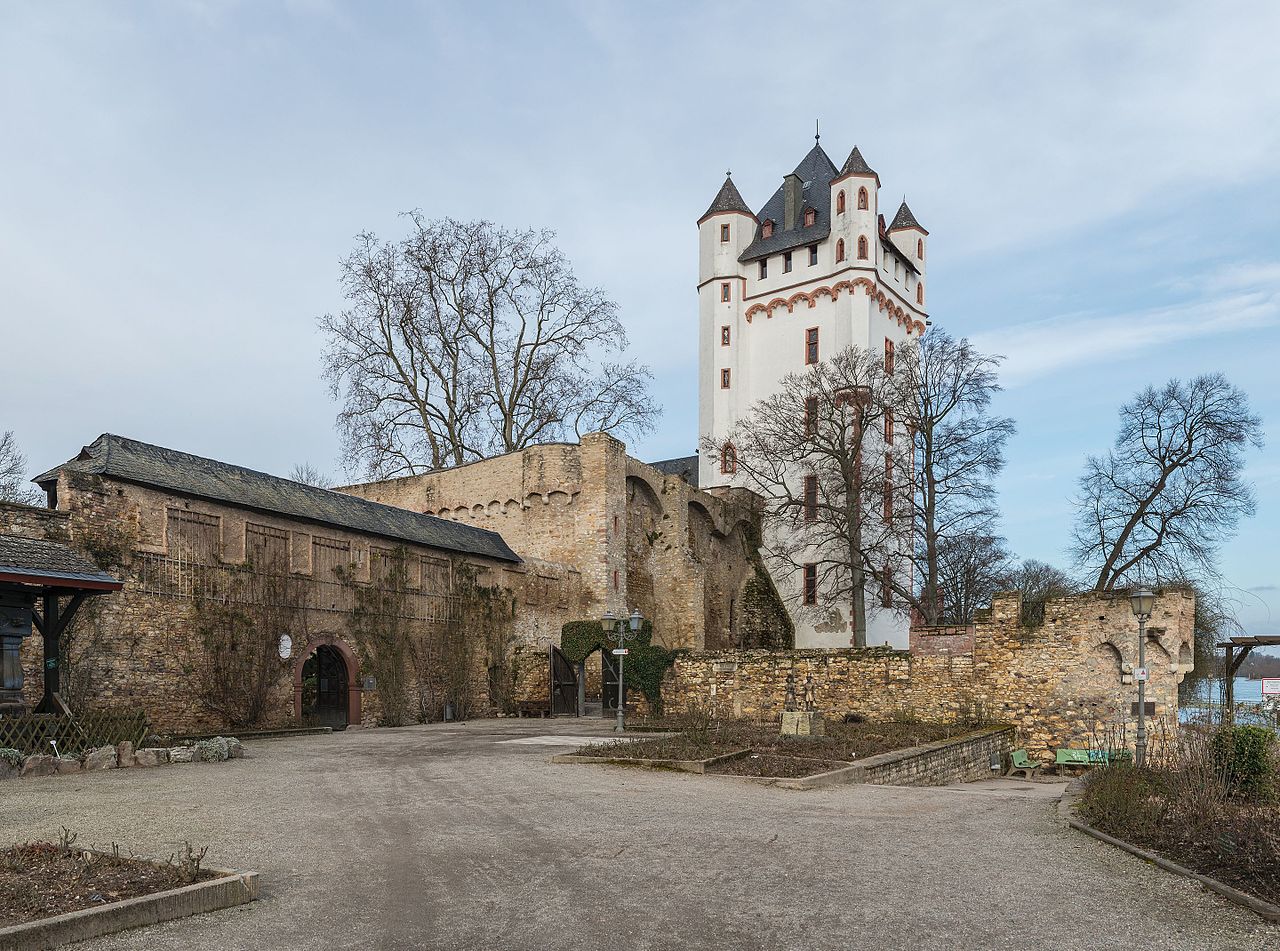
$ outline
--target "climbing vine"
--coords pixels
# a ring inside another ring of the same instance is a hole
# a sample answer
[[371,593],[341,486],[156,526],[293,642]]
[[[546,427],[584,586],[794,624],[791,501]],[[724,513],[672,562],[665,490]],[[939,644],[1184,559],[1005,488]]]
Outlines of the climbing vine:
[[[653,645],[651,641],[653,630],[651,622],[646,619],[638,632],[627,640],[628,653],[624,667],[625,687],[643,692],[654,713],[661,713],[661,684],[666,671],[675,661],[678,652]],[[575,664],[581,663],[597,649],[608,651],[617,646],[611,635],[604,632],[599,620],[567,622],[562,628],[560,649],[568,661]]]

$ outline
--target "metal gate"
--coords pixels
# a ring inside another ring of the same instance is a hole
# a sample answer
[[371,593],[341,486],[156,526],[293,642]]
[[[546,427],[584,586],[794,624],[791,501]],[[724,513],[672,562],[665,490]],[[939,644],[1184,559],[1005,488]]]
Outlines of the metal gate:
[[552,715],[578,715],[578,679],[574,667],[558,647],[551,645],[550,650],[550,699]]
[[619,683],[618,664],[607,648],[602,648],[601,652],[602,666],[602,712],[606,717],[616,714],[618,703],[618,687]]

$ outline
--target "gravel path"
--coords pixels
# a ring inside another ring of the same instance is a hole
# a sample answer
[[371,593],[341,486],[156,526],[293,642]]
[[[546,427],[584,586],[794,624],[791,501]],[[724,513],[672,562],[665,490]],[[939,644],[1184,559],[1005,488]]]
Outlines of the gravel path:
[[996,783],[968,789],[840,788],[794,793],[733,780],[614,767],[549,765],[548,756],[565,750],[565,736],[604,730],[580,721],[477,721],[469,724],[368,731],[251,743],[251,758],[227,763],[20,780],[0,785],[0,842],[56,836],[63,824],[80,833],[81,843],[121,843],[142,854],[166,857],[187,839],[210,846],[208,862],[261,871],[264,898],[248,906],[78,945],[86,951],[113,949],[633,949],[734,948],[824,949],[1260,949],[1280,946],[1280,932],[1214,895],[1062,826],[1054,817],[1055,802]]

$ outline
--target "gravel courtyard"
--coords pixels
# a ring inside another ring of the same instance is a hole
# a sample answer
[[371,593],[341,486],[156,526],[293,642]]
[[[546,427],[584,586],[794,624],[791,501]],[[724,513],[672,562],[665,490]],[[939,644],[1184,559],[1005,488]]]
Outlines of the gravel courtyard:
[[599,723],[560,720],[475,722],[255,742],[244,761],[11,781],[0,786],[0,842],[57,836],[62,825],[80,833],[80,843],[117,843],[163,858],[187,840],[210,846],[208,862],[261,871],[263,898],[251,905],[75,946],[84,949],[603,949],[1071,948],[1246,949],[1276,947],[1280,932],[1231,904],[1060,825],[1045,790],[1014,783],[931,789],[856,787],[792,793],[733,780],[614,767],[551,766],[547,759],[579,736],[607,733]]

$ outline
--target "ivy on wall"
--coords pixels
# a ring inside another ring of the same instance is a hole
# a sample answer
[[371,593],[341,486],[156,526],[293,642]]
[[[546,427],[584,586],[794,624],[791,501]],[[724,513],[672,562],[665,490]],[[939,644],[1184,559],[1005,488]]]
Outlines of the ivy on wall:
[[[677,651],[653,645],[651,641],[653,632],[652,622],[645,618],[640,630],[628,638],[626,645],[629,650],[624,666],[624,686],[628,689],[635,689],[643,693],[655,713],[661,713],[661,685],[664,674],[677,658]],[[579,664],[598,649],[608,651],[617,646],[611,633],[605,634],[599,620],[567,622],[562,628],[560,649],[570,663]]]

